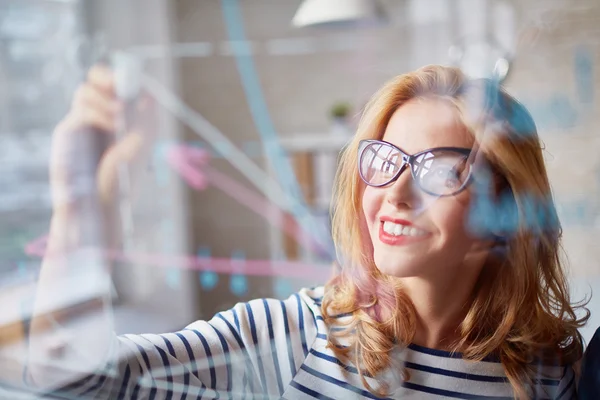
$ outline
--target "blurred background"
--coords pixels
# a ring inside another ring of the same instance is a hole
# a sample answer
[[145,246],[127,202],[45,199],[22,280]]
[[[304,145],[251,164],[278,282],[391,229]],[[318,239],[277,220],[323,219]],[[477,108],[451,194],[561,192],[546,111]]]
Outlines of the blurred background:
[[[133,229],[125,238],[113,273],[117,333],[163,332],[179,329],[197,318],[206,318],[239,302],[259,297],[285,298],[301,287],[323,284],[331,273],[334,256],[328,234],[329,204],[337,154],[353,133],[359,112],[372,94],[389,78],[427,64],[457,65],[471,76],[495,76],[530,109],[537,123],[564,231],[574,301],[600,290],[599,248],[596,240],[600,229],[600,144],[598,102],[600,39],[600,2],[594,0],[71,0],[1,0],[0,5],[0,299],[0,341],[18,343],[28,320],[51,212],[48,165],[52,129],[68,110],[74,90],[91,64],[119,52],[137,61],[143,71],[143,87],[157,102],[158,137],[131,209]],[[81,284],[57,297],[50,309],[78,313],[100,294],[94,284]],[[600,323],[600,301],[594,296],[589,305],[593,317],[582,332],[587,341]],[[193,151],[202,149],[211,155],[207,165],[199,167]],[[208,180],[206,187],[197,181],[202,172]]]

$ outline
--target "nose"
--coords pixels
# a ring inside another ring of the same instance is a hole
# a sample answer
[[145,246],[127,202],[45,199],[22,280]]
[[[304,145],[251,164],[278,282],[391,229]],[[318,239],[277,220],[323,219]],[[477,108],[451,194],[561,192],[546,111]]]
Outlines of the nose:
[[386,201],[398,208],[414,208],[418,206],[420,195],[411,174],[410,167],[407,163],[404,163],[399,176],[394,182],[384,188],[386,191]]

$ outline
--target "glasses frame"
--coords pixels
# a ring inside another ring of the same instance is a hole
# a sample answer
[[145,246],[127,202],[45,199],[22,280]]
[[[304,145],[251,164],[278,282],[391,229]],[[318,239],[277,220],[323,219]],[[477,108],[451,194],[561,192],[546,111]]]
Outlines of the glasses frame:
[[[469,170],[468,175],[461,187],[451,193],[443,194],[439,194],[428,191],[421,186],[419,179],[415,175],[414,161],[422,154],[435,151],[452,151],[468,157],[472,154],[472,149],[468,148],[454,147],[440,147],[430,148],[411,155],[405,152],[393,144],[385,141],[373,139],[359,141],[358,154],[358,160],[357,165],[360,178],[367,185],[373,187],[384,187],[398,180],[403,171],[409,166],[411,177],[420,190],[430,195],[440,197],[453,196],[463,191],[472,181],[473,169],[473,163],[469,161]],[[398,171],[391,179],[381,184],[372,184],[367,181],[363,175],[361,165],[362,156],[365,151],[371,144],[383,144],[391,147],[401,154],[402,158]]]

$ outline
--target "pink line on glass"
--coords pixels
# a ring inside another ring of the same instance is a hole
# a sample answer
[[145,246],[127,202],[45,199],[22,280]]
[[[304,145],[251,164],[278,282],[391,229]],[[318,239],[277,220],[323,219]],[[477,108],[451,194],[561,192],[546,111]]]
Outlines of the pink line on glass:
[[[294,221],[289,218],[280,218],[268,212],[276,207],[266,200],[233,179],[209,167],[208,162],[209,157],[207,151],[187,146],[179,145],[172,148],[168,155],[168,162],[182,177],[192,187],[198,190],[204,190],[209,184],[219,189],[264,218],[272,224],[296,239],[298,243],[310,250],[325,254],[329,254],[328,250],[318,243]],[[201,172],[196,168],[202,168]]]
[[[275,218],[268,212],[275,206],[234,180],[208,166],[209,154],[203,150],[181,145],[173,148],[168,154],[168,161],[172,168],[192,187],[197,190],[203,190],[207,188],[209,183],[226,193],[282,230],[296,238],[299,243],[310,249],[326,250],[305,233],[300,232],[298,224],[293,221],[286,223],[285,219]],[[259,276],[273,276],[295,278],[327,278],[332,272],[331,266],[327,264],[316,265],[293,261],[253,260],[236,260],[228,258],[213,258],[189,256],[172,256],[157,254],[142,254],[130,253],[126,254],[117,250],[109,250],[105,253],[110,260],[166,267],[178,267],[184,269],[200,271],[212,271],[225,274],[240,274]],[[46,255],[47,234],[27,244],[25,250],[26,255],[42,257]],[[198,168],[202,169],[201,173]]]

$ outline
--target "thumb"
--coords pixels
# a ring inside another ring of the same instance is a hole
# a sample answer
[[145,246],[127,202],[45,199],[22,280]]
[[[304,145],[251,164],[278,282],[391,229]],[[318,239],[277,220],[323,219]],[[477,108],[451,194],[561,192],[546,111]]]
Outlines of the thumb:
[[144,144],[144,139],[142,133],[138,131],[132,131],[126,135],[123,139],[114,144],[105,154],[100,162],[97,179],[100,201],[107,206],[112,201],[118,186],[119,175],[121,169],[129,174],[128,168],[138,157]]

